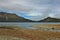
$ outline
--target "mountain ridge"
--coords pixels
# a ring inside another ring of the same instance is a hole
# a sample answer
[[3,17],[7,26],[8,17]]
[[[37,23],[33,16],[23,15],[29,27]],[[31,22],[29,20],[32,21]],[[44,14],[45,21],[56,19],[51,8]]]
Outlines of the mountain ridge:
[[60,19],[48,17],[44,19],[39,21],[40,22],[60,22]]

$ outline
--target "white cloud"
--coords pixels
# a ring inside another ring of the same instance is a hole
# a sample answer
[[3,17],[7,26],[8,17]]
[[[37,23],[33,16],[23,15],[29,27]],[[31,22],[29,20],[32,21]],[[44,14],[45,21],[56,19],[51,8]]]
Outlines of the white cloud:
[[59,18],[60,20],[60,6],[55,6],[52,10],[52,12],[48,15],[51,17],[55,18]]

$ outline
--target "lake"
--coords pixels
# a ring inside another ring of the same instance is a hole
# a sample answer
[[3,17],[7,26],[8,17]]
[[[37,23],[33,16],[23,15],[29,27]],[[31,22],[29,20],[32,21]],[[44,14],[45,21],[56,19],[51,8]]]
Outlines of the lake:
[[44,22],[0,22],[0,26],[15,26],[27,28],[31,28],[32,25],[39,24],[60,24],[60,23],[56,22],[57,23],[48,22],[50,23]]

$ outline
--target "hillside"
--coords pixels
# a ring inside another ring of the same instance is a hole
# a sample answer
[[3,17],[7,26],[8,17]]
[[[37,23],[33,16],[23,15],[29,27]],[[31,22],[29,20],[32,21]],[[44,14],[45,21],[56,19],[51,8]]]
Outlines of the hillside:
[[60,22],[60,19],[58,19],[49,17],[47,18],[46,18],[42,20],[38,21],[41,22]]
[[0,12],[0,22],[34,22],[32,20],[26,19],[22,17],[15,14],[8,13],[4,12]]

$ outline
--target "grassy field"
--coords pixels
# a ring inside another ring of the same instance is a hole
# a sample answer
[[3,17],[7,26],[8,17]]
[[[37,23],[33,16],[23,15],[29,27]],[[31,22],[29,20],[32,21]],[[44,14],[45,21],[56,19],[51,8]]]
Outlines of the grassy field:
[[5,27],[0,27],[0,40],[60,40],[60,32],[54,32],[46,30],[47,31],[43,30],[45,31],[37,29],[33,30],[25,28],[17,27],[10,26],[8,27],[3,26]]

